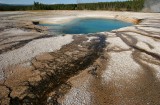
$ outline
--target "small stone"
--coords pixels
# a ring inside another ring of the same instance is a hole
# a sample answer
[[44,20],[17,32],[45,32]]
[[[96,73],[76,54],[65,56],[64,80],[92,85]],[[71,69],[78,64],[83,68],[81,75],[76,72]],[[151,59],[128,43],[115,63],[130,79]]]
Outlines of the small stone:
[[32,63],[35,68],[44,68],[44,66],[41,62],[34,60],[32,60]]
[[36,60],[41,61],[50,60],[54,59],[54,57],[48,53],[44,53],[41,55],[36,56]]

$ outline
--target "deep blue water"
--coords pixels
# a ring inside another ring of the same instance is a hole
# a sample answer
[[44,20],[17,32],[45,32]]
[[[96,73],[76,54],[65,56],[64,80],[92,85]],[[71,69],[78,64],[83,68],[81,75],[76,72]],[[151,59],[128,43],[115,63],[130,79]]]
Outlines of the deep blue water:
[[109,31],[123,27],[130,26],[133,24],[117,20],[111,19],[104,19],[88,18],[84,18],[82,19],[77,19],[73,20],[70,22],[63,24],[42,24],[40,25],[47,26],[49,27],[49,31],[54,32],[60,33],[63,34],[84,34],[93,33],[100,32]]

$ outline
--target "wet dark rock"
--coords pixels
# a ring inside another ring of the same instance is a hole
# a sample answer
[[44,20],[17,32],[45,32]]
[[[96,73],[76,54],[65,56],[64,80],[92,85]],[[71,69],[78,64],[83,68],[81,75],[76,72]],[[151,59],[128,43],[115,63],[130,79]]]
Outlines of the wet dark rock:
[[34,21],[32,22],[34,25],[38,25],[39,23],[39,21]]

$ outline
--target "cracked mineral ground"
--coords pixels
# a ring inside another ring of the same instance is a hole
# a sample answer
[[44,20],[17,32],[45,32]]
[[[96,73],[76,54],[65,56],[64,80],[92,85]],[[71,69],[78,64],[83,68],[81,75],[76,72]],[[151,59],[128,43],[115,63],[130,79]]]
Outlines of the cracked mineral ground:
[[[42,11],[22,11],[20,12],[1,12],[0,15],[0,88],[0,105],[160,105],[160,13],[147,13],[125,12],[92,11],[48,11],[50,12]],[[92,34],[78,35],[69,34],[65,35],[57,35],[53,32],[49,32],[47,27],[32,24],[36,21],[49,24],[58,23],[64,23],[76,18],[86,18],[88,17],[114,19],[135,23],[134,25],[107,32],[101,32]]]

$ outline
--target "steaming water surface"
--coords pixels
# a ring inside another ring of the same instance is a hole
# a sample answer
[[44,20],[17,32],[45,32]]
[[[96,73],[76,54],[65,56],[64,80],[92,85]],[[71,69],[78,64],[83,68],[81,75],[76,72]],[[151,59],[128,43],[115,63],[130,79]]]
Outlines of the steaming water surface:
[[90,18],[85,18],[81,19],[75,19],[70,22],[63,24],[42,24],[40,25],[47,26],[49,27],[49,31],[51,32],[55,32],[61,34],[82,34],[95,33],[100,32],[109,31],[123,27],[130,26],[133,24],[117,20],[111,19],[106,19]]

